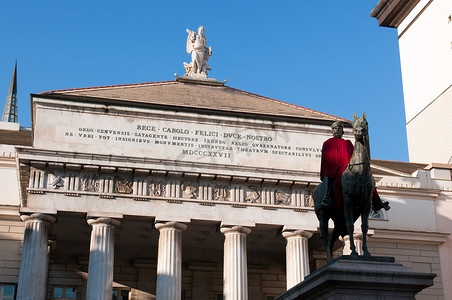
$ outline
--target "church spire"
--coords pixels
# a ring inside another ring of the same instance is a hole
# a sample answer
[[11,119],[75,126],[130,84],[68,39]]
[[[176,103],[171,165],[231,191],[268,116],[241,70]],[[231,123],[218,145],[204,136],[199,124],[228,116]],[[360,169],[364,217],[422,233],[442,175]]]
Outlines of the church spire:
[[12,79],[10,85],[6,102],[1,121],[8,122],[12,122],[17,123],[18,121],[17,102],[17,62],[16,60]]

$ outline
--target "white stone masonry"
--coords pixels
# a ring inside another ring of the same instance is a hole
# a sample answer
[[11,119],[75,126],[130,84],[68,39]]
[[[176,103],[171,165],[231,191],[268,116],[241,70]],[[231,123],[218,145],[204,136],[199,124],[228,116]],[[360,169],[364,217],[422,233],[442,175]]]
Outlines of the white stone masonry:
[[247,262],[246,236],[251,232],[251,229],[243,226],[221,226],[221,232],[225,235],[224,250],[224,263],[223,270],[224,274],[223,278],[224,282],[223,289],[224,300],[248,300]]
[[188,227],[184,224],[175,222],[161,222],[154,225],[160,232],[158,248],[157,277],[157,288],[156,295],[157,299],[166,300],[178,300],[181,298],[182,286],[182,232]]
[[87,220],[88,224],[92,226],[88,272],[86,300],[111,300],[112,298],[113,275],[114,265],[114,237],[115,229],[121,222],[117,220],[108,218],[95,218]]
[[48,268],[48,237],[50,225],[52,223],[56,220],[54,217],[39,213],[35,213],[31,215],[22,215],[21,218],[25,223],[25,228],[22,255],[19,277],[17,297],[18,300],[43,300],[46,296],[46,287]]
[[283,236],[287,239],[286,252],[286,267],[287,289],[289,289],[301,282],[310,273],[309,267],[309,263],[308,240],[312,235],[313,233],[303,230],[283,230]]

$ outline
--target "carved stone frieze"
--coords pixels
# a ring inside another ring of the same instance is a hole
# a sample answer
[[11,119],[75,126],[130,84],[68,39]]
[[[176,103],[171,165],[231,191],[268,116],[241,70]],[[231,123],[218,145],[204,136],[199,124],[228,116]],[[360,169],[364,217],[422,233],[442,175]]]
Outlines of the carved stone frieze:
[[222,201],[229,201],[230,195],[230,189],[229,185],[225,184],[217,184],[214,189],[214,195],[213,199],[215,200]]
[[114,189],[115,193],[126,194],[132,194],[133,190],[133,181],[131,178],[127,178],[115,177],[114,185]]
[[33,194],[54,192],[59,193],[63,192],[68,196],[79,196],[85,192],[92,194],[96,193],[99,197],[108,199],[116,197],[120,194],[141,201],[153,201],[155,196],[174,203],[181,203],[185,200],[201,200],[200,205],[215,205],[215,201],[228,201],[235,207],[245,207],[251,205],[257,205],[269,209],[278,209],[278,207],[289,206],[293,209],[304,209],[313,207],[312,192],[303,187],[291,186],[289,182],[281,185],[277,180],[263,182],[262,179],[248,182],[244,180],[231,180],[213,176],[205,176],[199,183],[197,175],[191,177],[179,174],[169,176],[165,173],[153,173],[149,176],[144,172],[135,174],[131,172],[127,173],[117,172],[112,166],[109,170],[100,168],[90,169],[81,168],[80,170],[50,167],[41,169],[34,168],[30,172],[29,187],[29,193]]
[[314,207],[314,201],[311,193],[306,193],[304,196],[304,206],[307,207]]
[[82,191],[95,192],[97,192],[99,187],[99,177],[96,175],[84,175],[86,176],[82,177],[81,182]]
[[162,181],[152,181],[149,185],[149,195],[154,196],[165,196],[166,194],[166,182]]
[[290,188],[289,190],[276,190],[275,195],[275,204],[278,205],[290,205],[291,201],[292,190],[291,192]]
[[57,175],[53,173],[49,173],[48,176],[48,186],[53,188],[54,189],[59,189],[63,187],[64,187],[64,181],[63,177]]
[[184,196],[185,196],[191,199],[197,199],[198,186],[194,185],[191,181],[184,181],[181,186],[181,188],[184,193],[183,197]]
[[258,203],[262,202],[261,201],[261,191],[260,187],[253,185],[248,186],[249,190],[246,194],[245,201],[245,202]]

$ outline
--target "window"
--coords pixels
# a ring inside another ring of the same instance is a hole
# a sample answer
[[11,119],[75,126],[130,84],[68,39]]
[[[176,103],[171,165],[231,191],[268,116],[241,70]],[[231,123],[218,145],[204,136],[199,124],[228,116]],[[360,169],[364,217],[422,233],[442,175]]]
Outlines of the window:
[[382,220],[387,221],[388,219],[388,215],[386,211],[387,210],[382,209],[376,212],[372,209],[371,210],[369,215],[370,219],[377,220]]
[[73,287],[67,287],[57,286],[53,288],[52,300],[57,299],[61,300],[70,299],[76,299],[76,289]]
[[16,284],[0,284],[0,300],[14,300],[15,298],[16,288]]
[[118,288],[114,288],[113,291],[113,295],[112,300],[129,300],[129,294],[130,290],[128,289]]

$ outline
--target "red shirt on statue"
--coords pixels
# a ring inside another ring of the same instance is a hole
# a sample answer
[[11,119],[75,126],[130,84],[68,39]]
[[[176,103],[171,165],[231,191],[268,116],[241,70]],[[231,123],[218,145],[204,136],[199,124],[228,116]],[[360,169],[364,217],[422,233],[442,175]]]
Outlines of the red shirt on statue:
[[322,181],[324,176],[334,180],[334,195],[336,206],[339,207],[343,206],[343,202],[341,182],[341,178],[342,174],[351,158],[353,152],[354,146],[349,140],[345,140],[341,138],[333,137],[324,142],[322,149],[321,168],[320,173],[320,177]]

